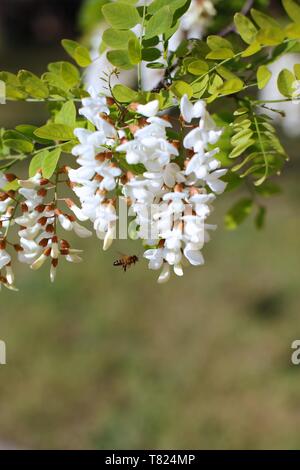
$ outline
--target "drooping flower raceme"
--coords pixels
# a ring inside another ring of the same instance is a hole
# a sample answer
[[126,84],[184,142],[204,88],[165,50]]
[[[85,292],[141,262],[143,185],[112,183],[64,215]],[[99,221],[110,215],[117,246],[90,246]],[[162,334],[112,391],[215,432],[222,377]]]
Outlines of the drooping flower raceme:
[[80,167],[76,169],[67,169],[73,190],[80,200],[80,207],[73,202],[69,203],[70,208],[80,220],[91,220],[98,237],[104,240],[104,249],[108,249],[116,235],[116,193],[125,197],[129,208],[129,216],[134,217],[135,237],[142,239],[147,248],[143,256],[149,260],[149,269],[161,270],[158,282],[165,282],[170,277],[170,267],[178,276],[182,276],[184,259],[194,266],[204,264],[202,252],[203,246],[209,239],[209,232],[216,227],[205,223],[212,211],[212,204],[217,194],[221,194],[227,185],[221,179],[227,171],[220,168],[220,163],[217,157],[219,149],[214,147],[223,132],[215,126],[202,100],[192,104],[185,95],[180,102],[182,131],[185,135],[182,142],[169,138],[173,131],[171,116],[159,114],[159,103],[156,99],[145,104],[129,105],[128,112],[134,112],[134,123],[122,129],[115,125],[109,115],[110,111],[105,100],[91,92],[91,97],[84,100],[80,114],[85,116],[95,127],[94,131],[81,128],[76,129],[75,134],[80,143],[72,150]]

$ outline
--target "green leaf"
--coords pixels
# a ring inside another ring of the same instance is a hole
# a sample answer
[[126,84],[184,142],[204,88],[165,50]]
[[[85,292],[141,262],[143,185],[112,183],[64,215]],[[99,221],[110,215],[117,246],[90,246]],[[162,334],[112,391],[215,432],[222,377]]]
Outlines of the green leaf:
[[263,29],[270,28],[280,29],[280,26],[278,22],[271,17],[262,12],[257,10],[253,8],[252,10],[251,8],[251,15],[259,27]]
[[49,154],[49,151],[47,150],[42,150],[39,152],[31,159],[29,167],[29,177],[33,177],[39,170],[42,170],[45,157]]
[[37,137],[34,133],[37,128],[37,126],[27,125],[18,125],[17,127],[16,125],[16,130],[32,141],[34,141],[40,143],[44,145],[51,144],[51,140],[43,139]]
[[293,73],[287,69],[283,69],[279,74],[277,82],[278,88],[281,94],[287,97],[291,97],[294,91],[294,84],[296,79]]
[[300,64],[295,64],[294,67],[294,72],[297,79],[298,80],[300,80]]
[[113,95],[118,102],[123,103],[129,103],[137,101],[138,97],[138,93],[135,91],[126,86],[119,84],[114,86],[113,91]]
[[291,23],[285,28],[285,32],[286,36],[290,39],[300,39],[300,23]]
[[251,214],[253,207],[253,203],[252,199],[248,198],[244,198],[234,205],[228,212],[225,217],[225,225],[227,229],[231,230],[235,230],[241,223],[245,221],[247,217]]
[[49,63],[48,68],[49,72],[53,73],[61,78],[68,88],[72,88],[80,82],[80,74],[78,69],[72,64],[68,62],[64,61],[60,61],[60,62]]
[[258,87],[259,89],[263,89],[269,82],[272,76],[272,74],[268,67],[264,65],[263,65],[259,67],[257,71],[257,77]]
[[294,21],[298,23],[300,23],[300,7],[295,1],[291,0],[282,0],[283,6],[290,18]]
[[193,96],[198,99],[202,97],[204,94],[208,86],[209,82],[209,76],[207,75],[200,80],[192,85],[193,92]]
[[204,75],[207,71],[208,73],[209,67],[208,65],[205,61],[201,60],[195,60],[189,64],[188,67],[188,73],[189,71],[192,75],[199,76]]
[[66,93],[70,88],[70,86],[64,81],[62,77],[54,73],[50,72],[45,72],[42,77],[44,82],[46,82],[48,86],[62,91]]
[[139,14],[137,9],[133,6],[127,3],[123,2],[117,2],[115,3],[108,3],[102,7],[102,12],[107,22],[112,28],[117,29],[124,30],[133,28],[137,24],[141,22],[141,18]]
[[62,40],[62,45],[65,50],[75,61],[80,67],[86,67],[90,65],[91,63],[91,59],[90,54],[87,48],[76,41],[65,39]]
[[212,51],[213,49],[213,51],[225,48],[226,49],[232,49],[233,47],[231,43],[229,41],[222,37],[214,35],[211,35],[207,37],[207,44]]
[[129,58],[131,63],[135,65],[140,63],[142,58],[141,49],[140,43],[136,36],[135,38],[130,39],[128,43],[128,52]]
[[232,145],[234,146],[243,145],[249,142],[250,139],[253,135],[253,131],[250,129],[243,129],[240,131],[232,137],[231,142]]
[[261,230],[265,225],[266,214],[267,212],[265,207],[261,206],[259,206],[257,214],[255,218],[255,225],[258,230]]
[[118,30],[112,28],[108,28],[103,34],[102,39],[107,46],[113,49],[127,49],[129,40],[131,39],[135,39],[136,37],[134,33],[130,30],[126,31]]
[[242,57],[249,57],[255,54],[261,50],[261,46],[259,42],[255,41],[246,49],[245,49],[243,53],[242,52]]
[[20,153],[28,153],[32,152],[33,148],[34,147],[32,143],[27,140],[17,139],[6,139],[5,141],[4,139],[4,144],[11,149],[12,149]]
[[279,28],[267,27],[269,28],[261,29],[257,34],[256,39],[258,43],[264,46],[274,46],[282,43],[285,38],[285,36],[284,31]]
[[157,62],[151,62],[146,65],[147,68],[154,69],[165,69],[166,67],[163,63]]
[[251,20],[247,18],[247,17],[240,13],[236,13],[234,17],[234,22],[237,30],[243,40],[248,44],[252,44],[254,41],[257,33],[257,29]]
[[218,91],[222,86],[224,82],[222,78],[219,75],[215,74],[212,79],[208,90],[210,94],[213,94],[218,92]]
[[153,16],[150,19],[147,23],[145,29],[145,39],[151,38],[155,36],[158,36],[164,33],[171,27],[172,23],[172,13],[169,7],[167,6],[162,8]]
[[52,151],[47,154],[49,155],[45,155],[43,162],[42,171],[44,178],[50,179],[54,172],[56,168],[61,154],[61,148],[57,148]]
[[222,60],[229,59],[234,57],[234,53],[232,49],[226,48],[221,48],[212,51],[208,54],[206,56],[207,59],[218,60]]
[[142,57],[143,61],[150,62],[156,61],[156,60],[160,59],[160,58],[162,54],[160,50],[156,48],[152,47],[151,48],[145,49],[143,49],[142,53]]
[[42,99],[46,99],[49,95],[49,91],[47,85],[38,77],[32,73],[28,71],[24,70],[22,70],[18,73],[18,77],[22,86],[24,86],[26,92],[31,96],[35,98]]
[[171,87],[170,86],[170,91],[171,91],[179,98],[180,98],[186,94],[190,99],[193,95],[193,90],[192,86],[183,81],[174,81]]
[[255,140],[251,139],[239,145],[237,145],[229,155],[229,158],[236,158],[240,156],[242,154],[250,147],[255,144]]
[[159,11],[159,10],[165,6],[169,6],[172,10],[173,12],[179,9],[184,6],[187,2],[187,0],[155,0],[150,3],[150,4],[148,8],[148,12],[152,15]]
[[72,128],[74,128],[76,123],[76,109],[75,105],[73,101],[69,101],[65,103],[64,103],[62,107],[55,117],[55,123],[60,124],[64,124],[71,127]]
[[223,66],[219,66],[217,69],[218,74],[224,79],[227,80],[235,79],[239,79],[239,77],[230,71],[230,70]]
[[73,128],[67,125],[61,124],[51,123],[37,129],[34,133],[37,136],[46,139],[48,139],[56,141],[65,141],[70,140],[74,138]]
[[92,62],[89,50],[85,47],[81,45],[75,49],[74,55],[73,57],[77,64],[82,67],[88,67]]
[[243,89],[244,88],[244,84],[242,80],[238,78],[233,78],[235,79],[231,79],[225,82],[222,87],[219,88],[218,93],[224,95],[228,95],[232,94],[237,93]]
[[107,58],[111,64],[118,68],[126,70],[128,70],[134,67],[130,60],[128,52],[124,50],[115,50],[107,52]]

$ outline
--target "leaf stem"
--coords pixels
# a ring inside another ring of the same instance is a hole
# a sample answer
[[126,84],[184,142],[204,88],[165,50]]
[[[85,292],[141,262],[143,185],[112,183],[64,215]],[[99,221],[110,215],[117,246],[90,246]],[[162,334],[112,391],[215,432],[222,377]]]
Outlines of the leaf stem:
[[[144,0],[143,11],[143,16],[142,20],[140,36],[139,40],[141,49],[142,49],[142,42],[143,38],[145,21],[146,15],[146,0]],[[138,65],[138,90],[141,91],[142,91],[142,60],[141,60]]]

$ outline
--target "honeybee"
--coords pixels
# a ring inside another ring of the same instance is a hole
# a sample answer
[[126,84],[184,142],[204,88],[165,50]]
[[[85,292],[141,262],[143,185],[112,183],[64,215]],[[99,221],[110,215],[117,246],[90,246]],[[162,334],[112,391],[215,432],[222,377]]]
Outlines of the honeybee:
[[127,268],[131,267],[131,266],[136,264],[139,260],[138,256],[135,255],[131,256],[127,255],[123,255],[120,259],[116,260],[113,264],[113,266],[121,266],[125,273],[127,270]]

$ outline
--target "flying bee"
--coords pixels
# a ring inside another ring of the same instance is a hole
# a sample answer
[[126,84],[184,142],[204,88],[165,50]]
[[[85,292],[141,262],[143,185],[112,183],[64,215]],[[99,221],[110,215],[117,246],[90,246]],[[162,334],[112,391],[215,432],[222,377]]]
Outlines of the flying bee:
[[127,270],[127,268],[131,267],[131,266],[136,264],[139,260],[138,256],[135,255],[131,256],[127,255],[123,255],[122,257],[114,262],[113,265],[119,267],[119,266],[123,268],[124,272],[128,271]]

